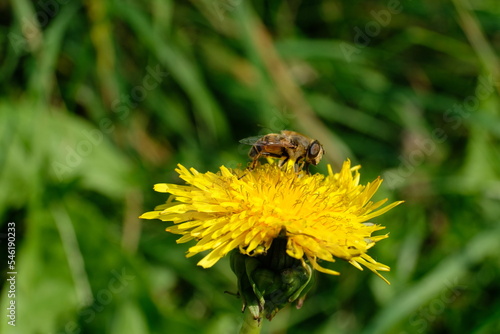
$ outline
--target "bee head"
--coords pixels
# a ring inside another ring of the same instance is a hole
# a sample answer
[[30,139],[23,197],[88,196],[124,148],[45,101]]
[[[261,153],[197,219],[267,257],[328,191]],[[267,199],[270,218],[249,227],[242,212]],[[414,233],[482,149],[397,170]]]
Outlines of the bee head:
[[307,151],[306,161],[311,164],[316,165],[321,161],[324,151],[324,150],[321,144],[316,140],[315,140],[308,146]]

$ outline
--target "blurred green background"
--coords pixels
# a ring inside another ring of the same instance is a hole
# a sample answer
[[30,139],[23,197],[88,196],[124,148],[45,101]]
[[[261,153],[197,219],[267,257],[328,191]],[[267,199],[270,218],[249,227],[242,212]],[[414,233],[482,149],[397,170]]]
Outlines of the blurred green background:
[[[363,184],[380,175],[386,180],[374,199],[405,200],[404,204],[374,221],[386,225],[391,237],[377,244],[369,254],[392,268],[385,276],[393,283],[389,286],[367,270],[362,272],[340,260],[333,266],[342,276],[318,275],[318,283],[300,311],[288,306],[271,322],[265,321],[263,333],[500,333],[500,177],[500,102],[500,8],[495,0],[405,1],[195,0],[191,1],[87,0],[0,1],[0,161],[1,333],[237,333],[241,319],[241,301],[223,291],[236,291],[236,283],[226,258],[207,271],[195,265],[200,257],[185,259],[188,244],[176,245],[177,237],[164,232],[167,222],[138,220],[138,216],[166,200],[166,195],[152,191],[153,183],[180,182],[173,170],[178,162],[202,171],[216,171],[221,164],[231,167],[246,166],[248,147],[237,143],[240,138],[288,129],[299,131],[320,140],[326,148],[326,159],[312,171],[325,173],[327,163],[337,168],[346,157],[362,165]],[[8,326],[7,242],[8,222],[16,222],[16,327]]]

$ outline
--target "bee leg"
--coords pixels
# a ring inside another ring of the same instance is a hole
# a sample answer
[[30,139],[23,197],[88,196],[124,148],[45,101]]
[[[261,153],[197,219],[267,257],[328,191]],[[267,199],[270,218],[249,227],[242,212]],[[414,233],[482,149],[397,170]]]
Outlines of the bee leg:
[[254,157],[249,167],[250,170],[253,170],[255,168],[258,161],[258,157],[255,158]]
[[278,166],[281,168],[288,162],[289,158],[289,156],[285,156],[285,159],[281,160],[278,162]]
[[297,173],[302,170],[304,170],[304,166],[306,169],[306,173],[309,174],[308,171],[307,166],[310,164],[308,164],[303,161],[299,162],[296,162],[294,166],[294,170],[296,174]]
[[250,149],[249,156],[252,160],[250,167],[249,168],[248,166],[249,170],[253,170],[256,166],[260,157],[261,157],[262,151],[261,153],[261,148],[256,146],[254,146]]
[[310,173],[309,169],[310,163],[304,162],[303,166],[303,170],[305,170],[306,174],[309,175],[310,175]]

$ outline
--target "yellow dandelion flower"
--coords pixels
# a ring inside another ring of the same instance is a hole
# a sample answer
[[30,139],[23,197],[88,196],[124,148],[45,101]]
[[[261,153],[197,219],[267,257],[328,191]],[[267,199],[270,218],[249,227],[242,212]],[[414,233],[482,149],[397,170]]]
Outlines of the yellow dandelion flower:
[[360,270],[365,266],[386,281],[377,271],[389,271],[389,267],[375,260],[366,253],[375,243],[389,235],[371,235],[385,227],[367,222],[398,205],[401,201],[383,206],[387,199],[376,202],[369,201],[382,183],[380,177],[365,185],[360,184],[359,166],[352,167],[348,159],[337,174],[328,165],[328,175],[296,173],[290,168],[280,168],[275,164],[263,164],[252,170],[231,169],[221,166],[218,173],[201,173],[193,168],[188,169],[179,164],[176,171],[187,185],[155,184],[154,190],[171,194],[167,203],[156,207],[154,211],[144,213],[140,218],[170,221],[176,224],[167,228],[168,232],[183,235],[177,242],[182,243],[195,239],[197,244],[188,249],[188,257],[204,251],[211,251],[197,264],[205,268],[211,267],[220,259],[234,249],[238,249],[240,253],[250,256],[265,254],[275,239],[286,235],[286,252],[290,257],[309,262],[314,270],[338,276],[338,272],[320,266],[319,261],[334,262],[336,258],[345,259]]

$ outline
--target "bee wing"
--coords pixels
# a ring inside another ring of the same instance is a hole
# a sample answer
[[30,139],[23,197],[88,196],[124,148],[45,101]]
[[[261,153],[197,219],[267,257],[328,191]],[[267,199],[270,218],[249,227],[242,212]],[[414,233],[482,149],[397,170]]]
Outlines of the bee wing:
[[244,138],[238,141],[240,142],[240,143],[248,145],[254,145],[263,137],[259,136],[253,136],[251,137]]
[[270,140],[262,140],[263,136],[254,136],[246,138],[240,140],[239,143],[255,146],[274,146],[287,147],[291,148],[295,147],[293,144],[286,142],[278,140],[274,141]]

